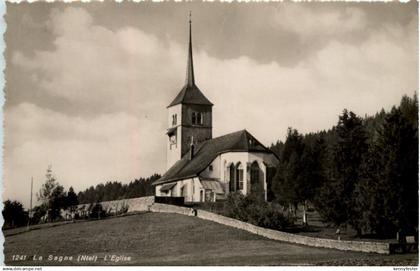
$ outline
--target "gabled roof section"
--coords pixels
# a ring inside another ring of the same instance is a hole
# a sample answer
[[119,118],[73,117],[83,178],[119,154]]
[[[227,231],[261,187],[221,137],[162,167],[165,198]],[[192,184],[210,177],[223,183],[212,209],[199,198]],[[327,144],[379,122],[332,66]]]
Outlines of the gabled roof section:
[[213,105],[204,95],[199,89],[196,85],[190,86],[187,83],[173,101],[171,103],[168,107],[170,107],[179,104],[191,104],[204,105],[213,106]]
[[258,141],[246,130],[242,130],[236,132],[208,140],[201,143],[197,146],[192,160],[189,159],[190,155],[189,152],[187,153],[179,160],[159,179],[152,184],[155,185],[193,177],[197,176],[220,154],[228,152],[260,152],[273,153]]
[[187,63],[186,78],[185,85],[175,99],[170,103],[169,107],[179,104],[190,104],[205,105],[212,106],[213,104],[209,101],[195,84],[194,72],[193,61],[192,44],[191,21],[191,14],[190,12],[189,29],[189,37],[188,56]]

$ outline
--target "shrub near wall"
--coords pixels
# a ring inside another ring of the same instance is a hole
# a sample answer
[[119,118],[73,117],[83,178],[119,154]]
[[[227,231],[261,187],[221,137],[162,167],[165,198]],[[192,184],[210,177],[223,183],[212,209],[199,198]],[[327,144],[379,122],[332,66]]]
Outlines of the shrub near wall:
[[250,196],[245,196],[240,193],[230,193],[224,205],[224,215],[236,219],[253,224],[259,226],[272,229],[281,230],[288,226],[292,224],[291,220],[285,216],[277,208],[273,208],[271,204],[260,198],[252,195]]

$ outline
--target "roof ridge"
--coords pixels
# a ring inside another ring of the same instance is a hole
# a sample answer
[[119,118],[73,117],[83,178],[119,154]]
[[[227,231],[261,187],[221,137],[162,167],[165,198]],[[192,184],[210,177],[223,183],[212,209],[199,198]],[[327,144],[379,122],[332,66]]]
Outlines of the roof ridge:
[[238,134],[242,132],[246,132],[245,128],[244,130],[243,128],[242,130],[240,130],[226,134],[220,136],[207,140],[208,141],[209,141],[222,138],[225,137],[230,136],[234,134],[238,133]]

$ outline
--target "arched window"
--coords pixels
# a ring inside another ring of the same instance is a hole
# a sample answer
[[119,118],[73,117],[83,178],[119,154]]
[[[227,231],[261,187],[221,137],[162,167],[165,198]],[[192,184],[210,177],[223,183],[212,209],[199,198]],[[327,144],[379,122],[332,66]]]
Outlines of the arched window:
[[251,164],[251,173],[250,171],[251,177],[250,179],[251,183],[251,191],[257,191],[259,188],[259,179],[260,169],[257,162],[256,161]]
[[243,167],[241,163],[239,162],[236,167],[236,186],[237,190],[242,190],[243,188]]
[[235,178],[234,180],[235,174],[235,167],[232,163],[228,168],[229,168],[229,192],[234,192],[235,190]]

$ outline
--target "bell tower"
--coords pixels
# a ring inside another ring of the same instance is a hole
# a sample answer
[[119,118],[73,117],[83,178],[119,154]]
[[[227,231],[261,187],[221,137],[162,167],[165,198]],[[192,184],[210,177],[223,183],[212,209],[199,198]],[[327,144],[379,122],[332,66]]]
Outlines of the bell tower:
[[212,108],[213,104],[209,101],[195,84],[193,61],[192,44],[191,21],[191,12],[189,18],[189,35],[188,52],[186,76],[185,85],[168,107],[167,152],[167,170],[173,165],[189,151],[191,143],[198,144],[204,141],[212,138]]

